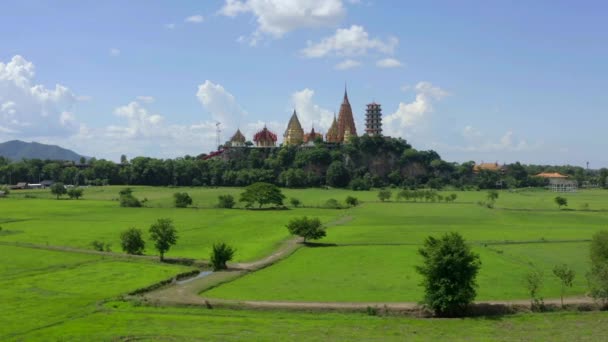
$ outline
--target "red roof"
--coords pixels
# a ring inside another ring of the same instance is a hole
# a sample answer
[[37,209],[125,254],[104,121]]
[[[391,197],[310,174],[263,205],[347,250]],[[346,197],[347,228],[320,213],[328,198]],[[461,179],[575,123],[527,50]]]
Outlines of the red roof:
[[567,178],[569,177],[556,172],[550,173],[544,172],[537,175],[536,176],[536,177],[547,178]]
[[270,140],[274,142],[278,141],[277,140],[277,135],[269,130],[265,126],[264,128],[255,134],[253,138],[255,142],[262,141],[266,141]]

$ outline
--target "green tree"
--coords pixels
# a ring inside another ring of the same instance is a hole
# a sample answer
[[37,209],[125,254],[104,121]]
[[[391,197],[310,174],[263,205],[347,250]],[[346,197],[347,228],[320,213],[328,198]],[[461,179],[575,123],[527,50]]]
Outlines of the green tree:
[[487,194],[487,199],[488,201],[493,203],[499,198],[499,194],[498,191],[494,190],[489,190]]
[[227,195],[219,195],[218,198],[218,207],[221,208],[225,208],[230,209],[234,207],[235,203],[234,197],[229,194],[225,194]]
[[564,305],[563,300],[564,294],[566,287],[572,288],[573,284],[573,281],[575,277],[575,272],[566,264],[561,264],[563,265],[558,265],[553,268],[553,274],[560,280],[561,284],[561,293],[560,291],[561,304],[562,308]]
[[591,271],[588,275],[591,296],[595,299],[599,301],[604,305],[608,305],[608,230],[603,230],[594,234],[590,245]]
[[50,188],[51,193],[57,196],[56,197],[58,200],[59,198],[59,197],[67,193],[67,190],[62,182],[55,182]]
[[289,230],[290,234],[299,236],[304,238],[304,243],[308,240],[317,240],[325,236],[326,236],[326,232],[321,222],[318,218],[309,218],[305,216],[301,218],[295,218],[290,221],[286,226]]
[[145,249],[145,240],[144,242],[142,231],[138,229],[132,227],[122,232],[120,236],[122,250],[128,254],[138,255],[142,255]]
[[383,202],[389,200],[392,196],[392,192],[389,190],[380,190],[378,194],[378,198]]
[[192,204],[193,203],[192,199],[187,192],[178,192],[174,194],[174,199],[175,207],[180,208],[184,208]]
[[353,207],[355,207],[359,205],[359,200],[355,197],[351,196],[347,196],[345,200],[345,203],[350,206]]
[[269,183],[259,182],[246,187],[244,192],[240,196],[240,202],[245,202],[247,207],[253,206],[253,204],[258,203],[258,208],[268,204],[273,204],[277,206],[283,205],[283,201],[285,197],[277,186]]
[[210,260],[214,271],[217,271],[227,269],[227,262],[233,259],[233,257],[236,251],[235,249],[225,243],[215,243],[213,246],[211,255]]
[[119,198],[120,206],[123,207],[141,207],[142,205],[140,201],[133,195],[133,192],[131,188],[125,188],[120,190],[119,194]]
[[537,269],[533,269],[524,276],[524,283],[529,294],[531,301],[531,309],[540,309],[543,305],[543,299],[539,295],[540,290],[542,289],[544,278],[543,272]]
[[293,198],[290,198],[290,203],[293,207],[297,208],[301,205],[301,201],[299,199],[295,198],[291,197]]
[[462,315],[476,296],[476,290],[477,286],[476,279],[481,263],[478,255],[472,251],[460,234],[452,232],[437,238],[431,236],[426,239],[423,247],[418,252],[423,258],[423,264],[415,268],[423,277],[422,285],[425,289],[424,303],[434,310],[436,315],[449,317]]
[[164,254],[169,250],[172,245],[176,244],[178,238],[176,229],[171,219],[165,218],[161,218],[155,223],[150,227],[149,231],[151,235],[151,239],[153,240],[155,245],[155,249],[159,252],[160,256],[160,261],[164,261]]
[[568,206],[568,202],[566,198],[559,196],[558,196],[554,198],[555,203],[557,204],[559,209],[561,209],[562,206]]
[[72,199],[76,199],[77,200],[81,197],[83,196],[83,190],[82,188],[74,187],[76,188],[71,188],[68,190],[67,191],[68,196]]
[[329,166],[326,173],[326,178],[327,184],[334,187],[338,187],[342,188],[348,185],[350,181],[350,175],[347,169],[342,162],[338,161],[333,161]]

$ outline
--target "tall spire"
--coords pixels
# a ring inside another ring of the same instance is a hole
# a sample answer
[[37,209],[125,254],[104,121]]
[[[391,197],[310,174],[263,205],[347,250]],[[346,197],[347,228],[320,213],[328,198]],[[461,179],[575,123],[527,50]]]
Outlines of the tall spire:
[[357,134],[351,106],[349,102],[348,97],[347,90],[345,84],[345,90],[343,103],[341,104],[338,116],[338,142],[343,142],[345,134],[348,130],[351,136],[356,136]]
[[344,96],[343,103],[345,104],[349,104],[349,102],[347,92],[347,85],[345,81],[345,87]]

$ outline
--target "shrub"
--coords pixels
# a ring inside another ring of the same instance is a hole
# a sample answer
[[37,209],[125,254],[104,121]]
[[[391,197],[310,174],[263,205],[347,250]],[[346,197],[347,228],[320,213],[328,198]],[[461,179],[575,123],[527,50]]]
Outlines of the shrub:
[[351,196],[347,196],[345,200],[345,203],[350,206],[353,207],[355,207],[359,205],[359,200],[355,197]]
[[563,300],[564,293],[566,287],[572,287],[575,274],[574,270],[573,270],[566,264],[555,266],[553,270],[553,274],[560,280],[561,286],[560,299],[561,297],[561,306],[564,307]]
[[142,255],[145,249],[145,242],[143,239],[143,235],[141,230],[134,228],[130,228],[121,233],[120,237],[122,250],[128,254],[138,255]]
[[91,246],[92,246],[94,250],[102,252],[111,252],[111,244],[102,242],[103,241],[94,240],[96,241],[91,242]]
[[304,238],[304,243],[307,240],[317,240],[327,235],[321,221],[317,218],[309,218],[305,216],[301,218],[295,218],[290,221],[286,226],[289,230],[290,234],[299,236]]
[[423,276],[422,284],[425,289],[425,296],[423,302],[427,305],[439,316],[458,316],[463,314],[468,306],[475,298],[477,284],[475,280],[481,264],[478,255],[471,250],[470,246],[466,244],[461,235],[457,233],[447,233],[440,238],[428,237],[419,252],[424,261],[422,266],[416,266],[416,271]]
[[591,271],[588,275],[591,296],[596,300],[601,302],[604,305],[608,304],[608,230],[602,230],[593,235],[590,247]]
[[352,180],[349,185],[350,188],[355,191],[366,191],[371,189],[371,185],[364,179],[359,177]]
[[332,209],[342,209],[342,208],[341,204],[335,199],[331,198],[327,200],[323,206],[323,208]]
[[121,195],[120,198],[120,206],[123,207],[141,207],[142,203],[135,197],[133,195],[129,194],[130,195]]
[[529,294],[531,301],[531,309],[535,311],[541,311],[544,307],[544,303],[542,297],[539,297],[539,293],[542,288],[543,284],[543,274],[540,270],[534,269],[526,274],[524,278],[524,282],[527,290]]
[[178,192],[174,194],[174,199],[175,207],[180,208],[184,208],[192,204],[193,203],[192,199],[187,192]]
[[218,198],[218,207],[221,208],[226,208],[230,209],[234,207],[235,203],[234,197],[232,195],[228,194],[226,195],[219,195]]
[[388,200],[391,198],[392,194],[393,193],[389,190],[380,190],[378,194],[378,198],[383,202]]
[[50,189],[51,193],[57,196],[56,197],[58,200],[59,198],[59,197],[67,193],[67,189],[65,187],[63,183],[59,182],[55,183],[50,187]]
[[0,192],[3,192],[4,194],[4,196],[8,196],[10,194],[10,190],[8,186],[0,186]]
[[214,271],[227,269],[227,262],[231,260],[235,254],[236,250],[225,243],[217,243],[213,245],[212,253],[210,259]]
[[561,209],[562,206],[568,206],[568,202],[566,198],[559,196],[558,196],[554,198],[555,203],[557,204],[559,209]]
[[70,188],[67,192],[68,195],[70,199],[74,199],[78,200],[79,198],[83,196],[83,190],[84,189],[76,187],[78,188]]
[[299,199],[295,198],[291,197],[293,198],[290,198],[290,203],[293,207],[297,208],[301,205],[301,201]]

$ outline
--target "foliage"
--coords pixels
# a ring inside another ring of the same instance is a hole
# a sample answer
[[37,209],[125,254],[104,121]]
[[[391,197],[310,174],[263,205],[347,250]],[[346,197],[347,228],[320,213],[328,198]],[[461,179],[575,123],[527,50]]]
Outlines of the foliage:
[[333,161],[329,166],[327,170],[326,179],[328,185],[335,187],[345,187],[349,184],[350,180],[350,175],[347,169],[341,161]]
[[124,188],[119,192],[120,198],[119,196],[120,206],[123,207],[141,207],[142,203],[132,194],[133,192],[131,188]]
[[471,250],[459,233],[448,233],[439,238],[430,236],[425,240],[423,248],[419,249],[419,253],[423,258],[423,265],[415,267],[424,278],[422,284],[425,289],[425,296],[423,302],[429,306],[437,315],[449,317],[463,315],[467,307],[476,298],[476,279],[481,263],[478,255]]
[[303,238],[305,243],[308,240],[317,240],[321,238],[326,236],[326,232],[319,218],[309,218],[305,216],[304,217],[292,219],[286,226],[290,233],[290,234],[299,236]]
[[566,198],[559,196],[558,196],[554,198],[554,202],[559,206],[557,207],[561,209],[562,206],[568,206],[568,200]]
[[210,259],[212,266],[214,271],[217,271],[227,269],[227,262],[233,259],[236,250],[227,244],[222,242],[223,243],[216,243],[213,245],[212,252]]
[[378,193],[378,197],[382,202],[386,201],[390,199],[392,195],[392,192],[389,190],[380,190]]
[[138,255],[142,255],[145,250],[145,243],[141,229],[134,228],[132,227],[122,232],[120,236],[122,250],[128,254]]
[[285,197],[277,186],[269,183],[259,182],[246,187],[244,192],[240,195],[240,202],[245,202],[245,207],[250,208],[253,204],[258,203],[258,208],[268,204],[274,204],[275,206],[279,206],[283,205],[283,201]]
[[302,204],[300,200],[294,197],[290,198],[290,203],[293,207],[297,208],[301,206],[301,204]]
[[564,306],[563,301],[564,292],[566,287],[572,288],[575,276],[575,273],[566,263],[561,265],[556,265],[553,269],[553,274],[560,280],[561,284],[561,293],[560,291],[561,304],[562,308]]
[[595,299],[602,302],[604,305],[608,304],[608,230],[602,230],[593,235],[590,247],[591,271],[588,275],[591,296]]
[[77,187],[73,187],[75,188],[70,188],[68,191],[67,189],[67,193],[70,198],[70,199],[74,199],[78,200],[79,198],[83,196],[84,189]]
[[229,209],[233,208],[235,204],[235,200],[233,196],[229,194],[225,194],[227,195],[219,195],[218,198],[218,208],[224,208]]
[[57,199],[59,199],[59,197],[67,193],[67,190],[62,182],[55,182],[50,188],[51,193],[54,195],[56,195]]
[[347,196],[345,200],[345,203],[350,206],[353,207],[355,207],[359,205],[359,200],[355,197],[351,196]]
[[164,254],[169,250],[171,246],[176,244],[178,238],[176,229],[171,219],[166,218],[158,219],[156,223],[152,224],[149,230],[151,238],[154,242],[155,249],[159,252],[160,256],[160,261],[164,261]]
[[184,192],[178,192],[173,194],[174,198],[175,207],[180,208],[184,208],[192,204],[193,202],[191,197],[190,197],[188,193]]
[[542,297],[539,297],[539,293],[543,286],[544,277],[543,272],[537,269],[533,269],[526,274],[524,278],[524,283],[530,297],[531,301],[531,308],[534,310],[541,310],[544,306]]
[[349,185],[350,188],[355,191],[366,191],[371,189],[371,185],[367,180],[362,177],[359,177],[352,179]]
[[8,186],[0,186],[0,192],[3,192],[4,194],[4,196],[8,196],[10,194],[10,190]]
[[343,207],[338,200],[334,199],[335,198],[330,198],[323,204],[323,208],[330,209],[343,209]]
[[94,250],[102,252],[111,252],[111,245],[110,243],[106,243],[102,241],[94,240],[94,241],[90,243]]

